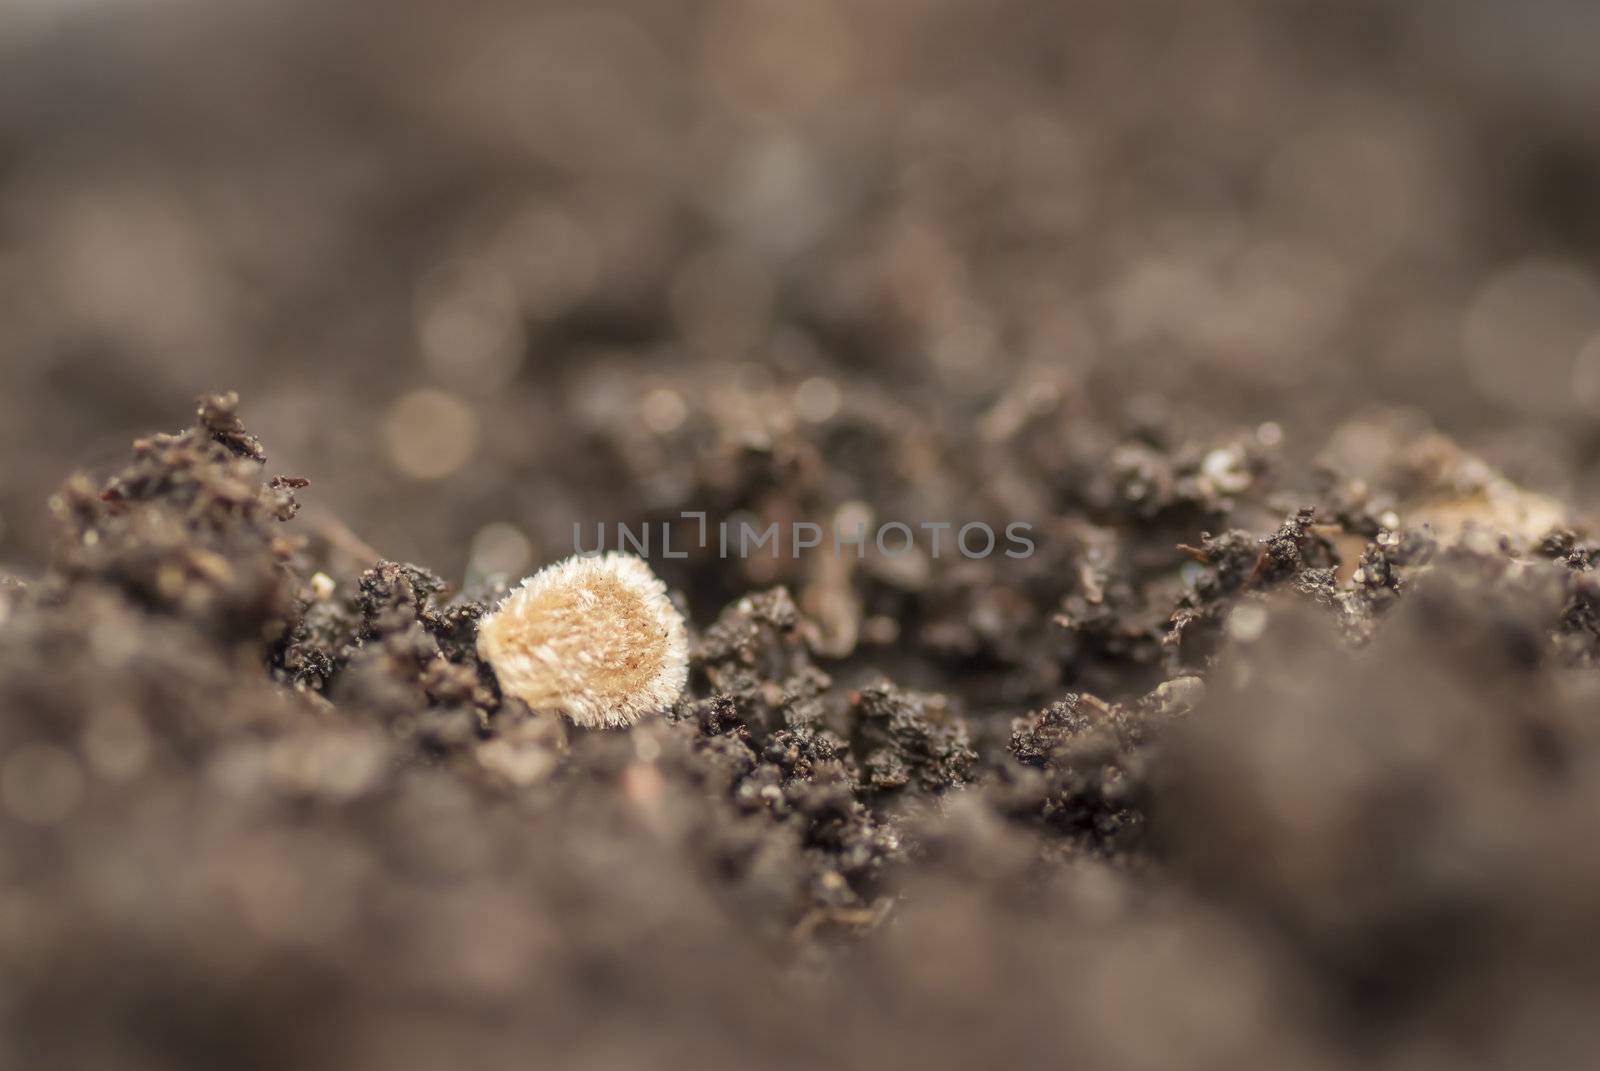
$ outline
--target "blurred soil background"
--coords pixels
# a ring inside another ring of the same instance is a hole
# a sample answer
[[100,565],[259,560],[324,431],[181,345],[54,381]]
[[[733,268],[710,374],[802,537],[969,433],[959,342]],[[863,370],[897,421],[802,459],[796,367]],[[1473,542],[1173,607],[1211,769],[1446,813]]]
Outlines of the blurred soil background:
[[[1589,3],[939,0],[515,3],[505,0],[12,0],[0,8],[0,1068],[969,1067],[1560,1069],[1596,1064],[1600,991],[1600,584],[1585,519],[1600,492],[1599,10]],[[688,547],[683,510],[766,523],[1030,522],[1035,556],[651,557],[690,617],[690,687],[674,708],[626,732],[567,732],[501,693],[473,647],[477,621],[513,580],[571,551],[574,525],[668,523]]]
[[0,566],[37,574],[51,538],[40,504],[74,467],[105,468],[136,433],[180,427],[201,390],[239,389],[278,466],[312,479],[322,502],[376,548],[460,579],[475,545],[534,562],[566,552],[573,522],[630,520],[682,490],[623,472],[619,440],[718,424],[720,412],[775,393],[825,421],[843,400],[890,396],[939,436],[964,437],[1015,384],[1039,381],[1071,400],[1066,417],[1169,423],[1180,432],[1274,421],[1302,454],[1363,406],[1410,405],[1524,482],[1574,500],[1593,500],[1600,388],[1596,105],[1600,79],[1588,57],[1600,18],[1583,2],[1489,3],[1122,2],[723,3],[299,2],[144,0],[14,0],[0,19]]

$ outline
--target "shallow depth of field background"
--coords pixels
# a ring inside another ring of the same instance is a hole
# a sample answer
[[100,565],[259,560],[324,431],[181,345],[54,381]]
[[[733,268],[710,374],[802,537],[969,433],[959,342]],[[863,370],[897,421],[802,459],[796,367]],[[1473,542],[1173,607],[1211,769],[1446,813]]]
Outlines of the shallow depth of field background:
[[916,408],[937,433],[978,425],[1018,383],[1099,419],[1200,429],[1275,424],[1290,454],[1313,454],[1336,424],[1373,406],[1409,406],[1537,487],[1585,506],[1595,500],[1600,418],[1600,97],[1600,9],[1581,0],[1389,2],[946,0],[634,0],[528,3],[496,0],[11,0],[0,7],[0,570],[35,576],[48,558],[47,496],[73,468],[104,469],[135,435],[184,425],[201,390],[236,388],[276,471],[310,477],[306,501],[384,552],[460,577],[472,561],[514,571],[566,552],[572,521],[630,520],[680,492],[617,477],[660,437],[727,428],[775,403],[819,426],[864,393]]

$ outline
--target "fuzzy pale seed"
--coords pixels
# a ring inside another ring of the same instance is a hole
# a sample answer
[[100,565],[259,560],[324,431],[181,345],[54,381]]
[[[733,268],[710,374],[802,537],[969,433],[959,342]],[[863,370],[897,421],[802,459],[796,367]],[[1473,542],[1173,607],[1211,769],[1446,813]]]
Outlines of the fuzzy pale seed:
[[668,598],[664,583],[637,557],[612,553],[595,557],[576,556],[544,568],[514,590],[479,624],[477,650],[494,670],[503,692],[519,699],[535,710],[555,710],[584,727],[622,727],[673,704],[681,693],[687,678],[687,638],[682,616]]

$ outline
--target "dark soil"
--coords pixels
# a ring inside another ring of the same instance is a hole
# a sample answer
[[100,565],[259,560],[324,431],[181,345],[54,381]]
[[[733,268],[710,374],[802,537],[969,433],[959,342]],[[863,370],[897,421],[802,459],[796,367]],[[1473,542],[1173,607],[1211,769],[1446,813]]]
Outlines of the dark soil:
[[[1600,383],[1600,215],[1589,202],[1600,161],[1584,5],[1415,2],[845,3],[559,3],[327,0],[34,5],[0,16],[0,1071],[520,1068],[1586,1068],[1600,1058],[1600,594],[1593,527]],[[626,731],[582,731],[504,698],[474,649],[477,620],[519,576],[570,553],[573,525],[671,525],[676,548],[694,545],[689,511],[755,522],[1029,523],[1032,556],[836,554],[650,557],[691,623],[690,686],[675,707]]]
[[[455,592],[426,568],[389,562],[312,580],[331,552],[294,521],[305,481],[273,475],[228,396],[205,399],[193,429],[138,441],[128,464],[102,484],[75,477],[52,501],[61,532],[54,567],[36,584],[6,590],[0,644],[6,895],[0,938],[7,1050],[18,1067],[519,1065],[531,1051],[560,1064],[783,1066],[1085,1061],[1123,1066],[1419,1066],[1436,1059],[1527,1067],[1589,1049],[1600,869],[1583,862],[1600,801],[1596,591],[1589,544],[1561,529],[1528,543],[1495,519],[1471,462],[1437,439],[1391,444],[1392,469],[1360,483],[1327,472],[1280,527],[1232,528],[1278,496],[1264,460],[1222,498],[1195,458],[1148,443],[1112,469],[1105,498],[1068,511],[1051,569],[989,570],[891,592],[866,579],[863,600],[889,599],[908,628],[881,652],[825,661],[814,653],[813,625],[783,586],[746,595],[697,625],[690,693],[667,715],[625,732],[567,732],[499,694],[471,639],[493,588]],[[1388,526],[1373,510],[1405,516],[1477,511],[1449,540],[1432,524]],[[917,663],[936,691],[865,678],[876,663]],[[1018,718],[987,679],[1053,696]],[[1182,548],[1166,541],[1181,516],[1223,532]],[[979,626],[973,600],[1024,608]]]

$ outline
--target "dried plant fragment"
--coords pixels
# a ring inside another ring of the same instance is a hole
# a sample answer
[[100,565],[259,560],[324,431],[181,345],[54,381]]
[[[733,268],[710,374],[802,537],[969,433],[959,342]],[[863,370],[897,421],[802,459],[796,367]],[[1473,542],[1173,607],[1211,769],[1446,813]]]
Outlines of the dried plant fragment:
[[597,557],[573,557],[545,568],[508,595],[479,625],[477,651],[493,668],[503,691],[537,710],[556,710],[585,727],[623,727],[676,702],[687,677],[687,641],[683,617],[668,599],[665,586],[642,559],[615,553]]

